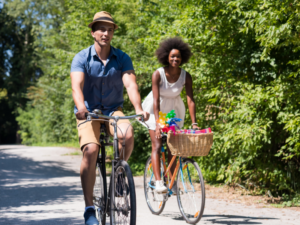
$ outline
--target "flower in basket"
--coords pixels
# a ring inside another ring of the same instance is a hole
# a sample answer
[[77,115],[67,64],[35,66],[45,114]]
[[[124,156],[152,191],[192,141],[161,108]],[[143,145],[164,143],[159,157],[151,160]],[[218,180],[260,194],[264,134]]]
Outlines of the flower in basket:
[[169,126],[174,126],[178,129],[180,129],[180,128],[177,124],[176,122],[179,122],[183,120],[179,118],[172,118],[167,120],[167,124],[169,124]]
[[167,113],[162,113],[160,110],[159,112],[159,118],[164,119],[162,120],[166,120]]
[[160,118],[156,121],[160,126],[162,128],[164,128],[166,125],[165,120],[161,118]]
[[162,132],[168,133],[171,130],[175,136],[176,133],[176,130],[180,130],[180,128],[176,123],[176,122],[180,122],[182,120],[179,118],[175,118],[176,114],[175,115],[175,110],[171,110],[168,114],[166,113],[159,112],[159,118],[156,122],[159,124],[162,129]]
[[167,133],[171,130],[170,129],[169,127],[164,127],[163,129],[162,127],[162,132]]
[[168,119],[175,118],[176,114],[175,115],[175,110],[171,110],[168,114],[167,112],[166,118]]
[[176,130],[180,130],[180,128],[176,123],[176,122],[180,122],[182,120],[179,118],[169,118],[171,119],[167,119],[166,124],[167,122],[167,126],[169,126],[169,130],[171,130],[175,136],[176,133]]

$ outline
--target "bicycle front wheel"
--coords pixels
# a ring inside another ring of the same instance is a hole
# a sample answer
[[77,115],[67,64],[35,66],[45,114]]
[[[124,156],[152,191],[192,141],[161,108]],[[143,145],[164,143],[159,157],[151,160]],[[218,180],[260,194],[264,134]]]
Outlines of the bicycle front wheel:
[[98,162],[97,161],[96,172],[96,178],[94,186],[93,195],[93,201],[96,211],[96,216],[101,225],[105,225],[106,217],[105,211],[106,207],[106,198],[107,200],[106,192],[107,194],[106,187],[106,182],[104,182],[104,179],[106,179],[106,177],[104,173],[105,178],[104,176],[103,178],[103,174],[101,171],[100,165],[102,165]]
[[205,189],[203,177],[200,169],[198,165],[194,160],[190,159],[182,159],[182,166],[177,175],[177,198],[178,204],[180,211],[186,222],[192,224],[196,224],[202,217],[205,205]]
[[[151,161],[151,156],[150,156],[147,161],[145,166],[144,177],[144,191],[147,204],[150,210],[153,214],[158,215],[162,212],[165,206],[165,201],[163,197],[164,194],[160,194],[155,192],[155,183],[156,181],[154,176],[153,169]],[[163,165],[162,164],[162,159],[161,162],[161,179],[163,179],[164,169]]]
[[114,181],[111,182],[113,189],[110,194],[111,198],[111,212],[110,221],[111,225],[119,224],[124,225],[136,225],[136,200],[135,187],[133,178],[132,173],[128,164],[124,161],[120,161],[116,167],[114,177]]

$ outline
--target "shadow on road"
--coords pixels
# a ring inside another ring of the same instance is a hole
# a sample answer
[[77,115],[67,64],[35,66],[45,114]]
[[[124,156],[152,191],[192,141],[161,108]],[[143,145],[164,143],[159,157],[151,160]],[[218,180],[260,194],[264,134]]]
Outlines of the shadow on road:
[[[204,214],[201,219],[200,221],[209,221],[213,224],[224,224],[228,225],[239,224],[262,224],[262,222],[254,220],[278,220],[278,218],[268,217],[249,217],[245,216],[229,215],[214,215]],[[159,216],[168,217],[172,219],[172,220],[181,221],[185,221],[181,214],[171,213],[164,213]]]
[[[20,157],[15,152],[11,154],[10,151],[5,151],[1,148],[0,155],[0,192],[1,194],[0,209],[2,216],[0,216],[0,224],[82,224],[84,216],[80,215],[82,219],[78,219],[79,217],[73,219],[71,215],[72,211],[68,205],[64,205],[66,202],[70,205],[82,197],[82,191],[80,187],[80,181],[79,174],[72,170],[67,168],[66,163],[49,160],[45,161],[34,161],[29,158]],[[60,216],[65,213],[66,218],[55,218]]]
[[[204,215],[202,216],[202,220],[204,219],[213,223],[214,224],[224,224],[228,225],[239,224],[262,224],[262,222],[256,221],[254,220],[278,220],[278,218],[264,217],[249,217],[245,216],[229,215]],[[211,217],[212,217],[212,219],[208,219]]]
[[32,220],[24,221],[24,220],[8,218],[0,218],[1,224],[10,225],[14,224],[31,225],[55,225],[59,224],[74,225],[82,225],[83,223],[83,219],[61,219],[57,218],[53,219],[37,220],[36,221]]

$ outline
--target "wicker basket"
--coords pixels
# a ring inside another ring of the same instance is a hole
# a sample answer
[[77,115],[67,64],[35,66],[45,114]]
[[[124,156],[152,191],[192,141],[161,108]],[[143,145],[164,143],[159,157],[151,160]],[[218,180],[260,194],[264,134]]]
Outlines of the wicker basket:
[[213,133],[209,133],[189,134],[177,134],[175,135],[171,132],[169,132],[167,138],[167,143],[169,147],[172,154],[173,155],[185,157],[194,156],[207,156],[212,146],[213,142]]

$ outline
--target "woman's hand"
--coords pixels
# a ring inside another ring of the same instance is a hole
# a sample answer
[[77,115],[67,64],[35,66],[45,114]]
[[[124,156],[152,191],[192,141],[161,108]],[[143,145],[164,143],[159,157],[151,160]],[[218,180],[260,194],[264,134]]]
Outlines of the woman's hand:
[[196,125],[192,125],[192,129],[196,129],[201,130],[199,129],[201,128]]
[[161,128],[158,124],[156,127],[155,136],[157,139],[161,138]]

